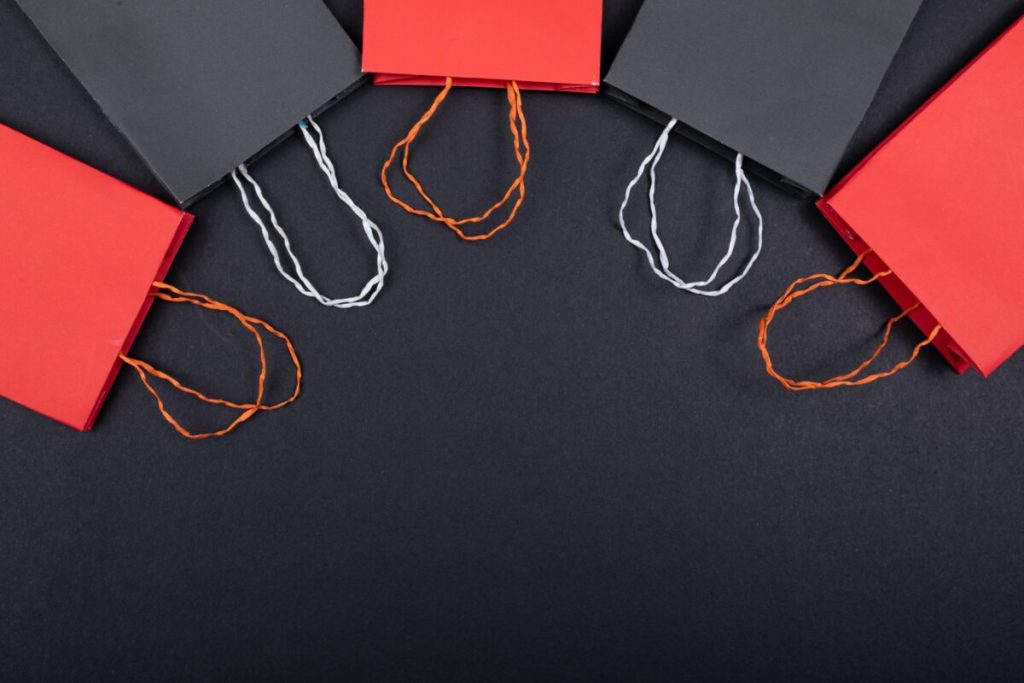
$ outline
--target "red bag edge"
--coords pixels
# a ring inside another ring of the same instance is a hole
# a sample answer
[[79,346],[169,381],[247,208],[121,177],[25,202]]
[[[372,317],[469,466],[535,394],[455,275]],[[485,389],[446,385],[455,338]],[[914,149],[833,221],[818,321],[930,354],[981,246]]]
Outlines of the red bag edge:
[[[859,254],[870,247],[830,204],[831,200],[888,144],[949,89],[1008,35],[1020,25],[1024,25],[1024,15],[1016,20],[935,93],[920,106],[821,198],[816,202],[816,206],[833,228],[855,253]],[[972,366],[987,378],[996,368],[983,369],[968,356],[955,342],[944,328],[933,344],[958,373],[962,374]],[[904,309],[921,302],[895,273],[879,281],[890,295]],[[925,335],[930,335],[938,321],[923,305],[909,316]],[[873,253],[865,259],[865,266],[874,274],[888,269],[880,255]]]

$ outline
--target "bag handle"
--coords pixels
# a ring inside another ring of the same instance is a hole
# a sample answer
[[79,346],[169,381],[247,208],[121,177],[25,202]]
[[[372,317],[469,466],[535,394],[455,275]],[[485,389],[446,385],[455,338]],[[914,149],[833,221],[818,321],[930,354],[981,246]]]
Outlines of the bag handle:
[[[735,216],[727,251],[709,276],[701,281],[686,281],[671,270],[669,257],[658,233],[658,217],[656,201],[657,181],[656,170],[666,150],[670,135],[679,121],[672,119],[665,128],[651,152],[642,162],[636,175],[627,187],[619,213],[619,227],[626,241],[645,254],[648,262],[655,275],[681,290],[700,296],[717,297],[727,293],[747,276],[760,256],[763,246],[764,221],[751,185],[743,168],[744,156],[738,153],[735,162],[735,183],[733,197]],[[717,280],[723,268],[733,257],[737,244],[739,228],[742,222],[741,196],[744,189],[750,206],[757,220],[756,236],[757,242],[755,249],[738,275],[720,287],[712,289],[707,287]],[[649,170],[650,188],[649,192],[650,234],[658,256],[657,262],[648,247],[634,237],[628,229],[625,214],[635,188]]]
[[[410,149],[424,127],[434,116],[453,88],[453,78],[447,77],[443,88],[430,107],[420,118],[405,137],[394,146],[380,173],[381,182],[389,199],[406,211],[444,225],[465,241],[483,241],[491,238],[514,221],[525,199],[525,179],[531,157],[531,150],[520,88],[514,80],[507,83],[507,95],[509,103],[509,123],[519,174],[508,188],[501,199],[479,216],[459,219],[449,217],[429,195],[423,185],[410,169]],[[418,209],[396,196],[393,191],[387,174],[395,162],[398,152],[402,151],[402,170],[405,177],[429,206],[431,210]],[[505,220],[485,233],[479,234],[468,234],[462,230],[463,226],[481,224],[512,200],[516,196],[512,209]]]
[[[262,320],[247,315],[235,308],[201,294],[186,292],[162,282],[155,282],[150,296],[167,302],[192,304],[208,310],[227,313],[233,317],[254,336],[259,351],[260,369],[256,399],[251,403],[240,403],[212,397],[185,385],[175,378],[144,361],[120,353],[120,360],[135,369],[147,391],[154,397],[161,415],[179,434],[191,440],[203,440],[228,434],[260,412],[276,411],[296,401],[301,391],[302,367],[296,351],[289,337]],[[206,433],[194,433],[185,428],[167,409],[161,396],[151,383],[151,378],[164,381],[174,388],[205,403],[222,406],[241,411],[240,415],[226,427],[218,431]],[[284,342],[295,369],[295,389],[290,397],[273,405],[264,404],[265,385],[267,374],[267,364],[265,348],[262,336],[257,327]]]
[[795,380],[785,377],[776,371],[768,348],[768,331],[777,314],[798,299],[819,289],[842,285],[867,286],[893,274],[891,270],[877,273],[866,279],[853,278],[852,274],[860,267],[872,250],[866,250],[851,265],[837,277],[824,274],[817,274],[797,279],[771,307],[759,326],[758,345],[768,374],[779,382],[787,389],[794,392],[863,386],[894,375],[913,363],[924,348],[932,344],[942,330],[938,324],[925,340],[917,344],[909,358],[894,365],[891,369],[861,377],[880,356],[889,343],[894,326],[919,308],[920,303],[914,305],[889,320],[885,326],[882,341],[869,357],[852,371],[823,381]]
[[[322,129],[311,115],[298,126],[319,167],[340,201],[346,205],[361,222],[364,233],[376,256],[376,272],[357,295],[339,298],[331,298],[322,294],[306,275],[298,258],[294,252],[288,235],[280,223],[274,210],[245,164],[240,165],[231,176],[241,197],[246,212],[259,228],[277,271],[303,295],[317,301],[324,306],[341,309],[364,307],[372,304],[382,290],[389,268],[386,258],[383,236],[379,228],[339,185],[336,170],[329,156]],[[294,270],[294,276],[283,266],[280,253],[263,218],[251,203],[246,184],[252,188],[260,205],[269,218],[274,231],[280,239]]]

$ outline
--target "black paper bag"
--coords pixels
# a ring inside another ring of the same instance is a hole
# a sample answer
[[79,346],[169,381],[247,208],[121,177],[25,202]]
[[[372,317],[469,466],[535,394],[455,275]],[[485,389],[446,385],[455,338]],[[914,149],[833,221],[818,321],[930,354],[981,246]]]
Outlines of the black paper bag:
[[319,111],[357,85],[362,78],[358,50],[321,0],[258,1],[246,0],[16,0],[21,7],[117,127],[123,132],[174,198],[183,206],[190,204],[243,163],[252,159],[290,131],[302,118]]
[[802,194],[820,196],[829,187],[842,156],[868,108],[920,5],[922,0],[647,0],[605,80],[608,94],[663,123],[678,118],[678,129],[730,157],[743,153],[749,168]]

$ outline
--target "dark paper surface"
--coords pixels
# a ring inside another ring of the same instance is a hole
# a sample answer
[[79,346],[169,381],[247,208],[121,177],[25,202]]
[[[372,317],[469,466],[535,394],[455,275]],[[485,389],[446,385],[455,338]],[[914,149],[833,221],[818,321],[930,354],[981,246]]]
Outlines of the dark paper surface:
[[[11,403],[0,406],[0,680],[121,681],[207,680],[451,681],[1019,680],[1024,669],[1024,354],[1017,354],[990,379],[954,373],[938,353],[926,350],[912,368],[872,387],[794,397],[767,377],[755,344],[758,319],[788,283],[811,272],[838,273],[852,253],[813,206],[752,177],[760,206],[773,230],[760,263],[732,295],[709,302],[662,285],[624,242],[615,222],[622,189],[658,135],[657,125],[607,98],[536,93],[527,99],[535,176],[516,233],[478,248],[447,238],[390,204],[375,176],[400,131],[431,104],[437,89],[364,87],[320,116],[343,186],[371,216],[384,219],[393,278],[375,306],[333,315],[280,279],[233,186],[222,183],[204,199],[168,279],[214,296],[276,325],[292,337],[306,371],[302,398],[288,409],[253,420],[227,438],[195,444],[176,436],[133,373],[121,371],[94,431],[83,435]],[[9,0],[0,0],[0,120],[149,192],[157,183]],[[1024,0],[927,0],[841,165],[847,171],[1024,12]],[[329,190],[294,132],[254,168],[306,256],[309,276],[334,292],[362,286],[370,259],[360,227]],[[508,149],[507,104],[500,94],[459,91],[418,141],[414,168],[448,201],[466,201],[503,191],[516,164]],[[695,275],[710,272],[726,247],[733,218],[731,165],[698,145],[676,139],[659,167],[661,232],[673,257]],[[243,399],[254,395],[258,361],[252,339],[227,317],[170,304],[153,306],[132,352],[213,393]],[[772,343],[781,368],[816,377],[840,372],[875,349],[883,323],[900,309],[881,287],[836,289],[800,300],[780,320]],[[606,0],[605,41],[613,54],[641,4],[636,0]],[[167,393],[195,428],[218,427],[226,414]],[[269,343],[271,397],[290,391],[286,353]],[[894,332],[889,363],[908,355],[922,333],[906,320]],[[362,27],[361,0],[328,0],[353,37]],[[641,199],[627,217],[639,221],[646,208]]]
[[185,206],[226,176],[234,168],[262,151],[301,119],[333,100],[361,79],[357,48],[320,0],[292,0],[288,2],[252,2],[245,0],[16,0],[115,125],[127,136],[174,198]]
[[917,0],[778,0],[755,2],[742,0],[647,0],[605,81],[631,105],[642,110],[648,107],[680,120],[701,141],[722,152],[742,153],[780,179],[819,196],[826,190],[853,135],[864,116],[921,3]]

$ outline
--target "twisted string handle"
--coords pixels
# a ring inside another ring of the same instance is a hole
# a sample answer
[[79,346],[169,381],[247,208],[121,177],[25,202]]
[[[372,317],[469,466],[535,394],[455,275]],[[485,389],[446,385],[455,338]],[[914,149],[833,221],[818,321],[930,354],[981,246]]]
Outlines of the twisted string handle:
[[[314,118],[310,116],[299,125],[300,132],[311,151],[320,169],[338,198],[360,221],[366,238],[374,252],[376,269],[358,294],[346,297],[332,298],[320,292],[308,277],[292,247],[290,237],[280,222],[275,211],[260,186],[245,164],[240,165],[231,175],[242,201],[246,212],[259,229],[278,273],[304,296],[314,299],[323,306],[340,309],[360,308],[371,305],[382,291],[389,268],[386,258],[383,235],[380,229],[340,186],[335,166],[329,156],[323,132]],[[294,274],[284,265],[280,251],[271,236],[271,227],[283,246]],[[249,196],[249,187],[255,195],[258,205],[254,205]],[[262,214],[266,214],[270,222],[269,229]]]
[[775,368],[768,346],[768,332],[777,314],[789,306],[798,299],[820,289],[843,285],[867,286],[893,274],[891,270],[882,271],[866,279],[856,278],[852,276],[872,251],[868,250],[858,256],[854,263],[836,277],[825,274],[817,274],[797,279],[772,306],[759,324],[758,345],[768,374],[792,392],[832,389],[842,387],[864,386],[896,374],[914,362],[924,348],[932,344],[942,330],[938,324],[926,339],[916,345],[909,358],[884,371],[862,376],[879,357],[889,344],[894,326],[919,308],[920,304],[916,304],[890,319],[885,326],[882,340],[873,353],[852,371],[821,381],[791,379],[779,373]]
[[[626,241],[643,253],[655,275],[678,289],[700,296],[717,297],[726,294],[749,274],[762,252],[764,240],[764,220],[753,191],[744,169],[744,157],[741,153],[736,156],[734,168],[736,182],[733,193],[733,204],[735,217],[732,227],[728,249],[709,276],[701,280],[687,281],[672,271],[668,254],[658,232],[658,213],[656,200],[657,184],[657,169],[667,148],[670,135],[679,121],[672,119],[664,129],[651,152],[642,162],[635,176],[628,185],[619,212],[619,227]],[[743,219],[742,200],[744,194],[757,221],[756,236],[756,247],[738,274],[719,287],[710,287],[719,277],[722,270],[731,260],[736,250],[739,229]],[[625,214],[631,200],[633,191],[643,178],[649,172],[649,188],[650,234],[658,255],[657,259],[648,247],[632,235],[627,225]]]
[[[172,376],[143,361],[120,353],[120,360],[135,369],[147,391],[154,397],[161,415],[180,435],[192,440],[202,440],[226,435],[259,413],[279,410],[294,402],[300,396],[302,379],[302,367],[296,351],[289,337],[264,321],[245,314],[235,308],[201,294],[183,291],[165,283],[156,282],[151,297],[173,303],[186,303],[213,311],[226,313],[234,318],[253,335],[258,348],[260,364],[255,401],[246,403],[211,397],[184,384]],[[189,430],[167,409],[162,397],[153,385],[151,379],[161,380],[183,393],[208,404],[222,406],[241,411],[239,416],[226,427],[217,431],[205,433],[194,433]],[[267,363],[264,343],[260,329],[284,342],[295,370],[295,388],[290,397],[276,404],[268,405],[264,403]]]
[[[448,216],[427,192],[422,183],[410,169],[410,150],[423,128],[434,116],[453,88],[453,79],[448,77],[444,87],[427,110],[410,130],[407,135],[394,146],[380,173],[381,182],[389,199],[406,211],[444,225],[465,241],[483,241],[491,238],[514,221],[525,199],[525,180],[531,157],[531,150],[520,88],[513,80],[507,84],[507,96],[509,103],[509,125],[519,172],[502,197],[481,215],[461,219]],[[416,190],[422,200],[428,205],[430,210],[417,208],[395,195],[389,179],[389,172],[400,152],[402,152],[401,168],[406,179]],[[477,225],[486,221],[515,198],[515,199],[509,214],[501,223],[484,233],[468,234],[462,230],[463,226]]]

